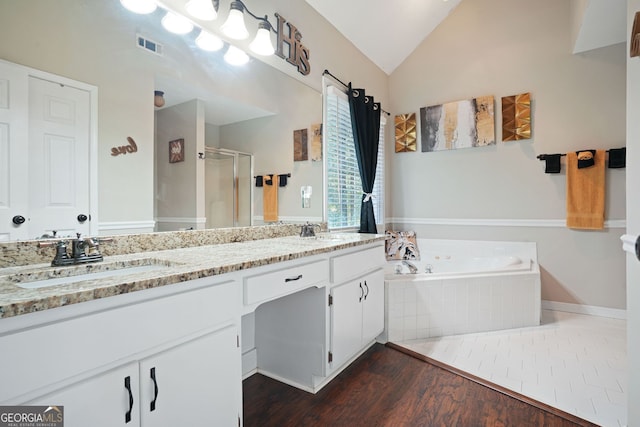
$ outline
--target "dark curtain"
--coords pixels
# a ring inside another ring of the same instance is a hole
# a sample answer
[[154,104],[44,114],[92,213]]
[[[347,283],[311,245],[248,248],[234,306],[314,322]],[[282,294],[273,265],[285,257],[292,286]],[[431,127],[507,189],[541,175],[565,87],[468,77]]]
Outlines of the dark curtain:
[[379,140],[381,110],[380,103],[375,103],[373,96],[366,96],[364,89],[353,89],[350,82],[348,89],[348,93],[355,150],[363,189],[360,224],[359,233],[373,233],[377,232],[371,193],[374,186],[376,171]]

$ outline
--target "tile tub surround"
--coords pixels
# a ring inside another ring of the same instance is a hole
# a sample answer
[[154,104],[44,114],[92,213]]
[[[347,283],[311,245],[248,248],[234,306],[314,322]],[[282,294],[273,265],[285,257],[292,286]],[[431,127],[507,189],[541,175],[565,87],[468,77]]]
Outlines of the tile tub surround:
[[[483,256],[508,255],[531,261],[531,269],[506,272],[480,272],[461,275],[454,272],[437,274],[393,275],[394,263],[389,263],[385,291],[386,298],[385,325],[388,340],[393,342],[468,333],[534,326],[540,324],[541,302],[541,283],[535,242],[496,242],[417,239],[424,261],[445,256],[454,260],[460,257],[466,258]],[[435,271],[438,267],[437,262],[433,262]]]
[[[164,232],[107,236],[98,236],[98,238],[111,238],[111,241],[101,243],[100,251],[104,256],[130,254],[144,252],[228,243],[298,235],[300,234],[300,224],[280,224],[260,226],[224,228],[212,229]],[[44,240],[27,240],[0,244],[0,268],[45,263],[49,263],[55,256],[55,246],[41,248],[37,245]],[[322,223],[320,228],[326,232],[326,223]],[[54,241],[60,239],[50,239]]]
[[159,271],[134,273],[124,276],[91,280],[37,289],[23,289],[6,279],[8,275],[27,272],[40,268],[47,269],[49,263],[15,267],[0,268],[0,318],[5,318],[141,290],[159,287],[186,281],[287,261],[384,240],[384,235],[349,233],[342,233],[334,235],[327,233],[314,238],[301,238],[297,235],[253,240],[231,243],[225,243],[106,256],[103,262],[112,263],[129,263],[135,260],[152,258],[158,262],[165,262],[171,265]]

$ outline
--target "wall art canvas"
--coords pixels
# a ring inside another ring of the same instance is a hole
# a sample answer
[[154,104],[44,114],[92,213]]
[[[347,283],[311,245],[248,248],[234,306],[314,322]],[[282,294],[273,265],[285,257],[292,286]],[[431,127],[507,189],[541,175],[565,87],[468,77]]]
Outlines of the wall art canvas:
[[293,130],[294,161],[304,161],[308,160],[308,133],[307,129]]
[[415,112],[410,114],[395,115],[395,153],[404,152],[415,152],[417,148],[417,129],[416,116]]
[[494,106],[494,96],[484,96],[472,99],[424,107],[420,108],[421,130],[421,146],[422,152],[427,152],[494,145],[495,141]]
[[311,160],[315,162],[322,161],[322,124],[312,124],[311,127]]
[[531,99],[530,92],[516,95],[504,97],[502,99],[502,141],[513,141],[531,138]]
[[184,161],[184,139],[176,139],[178,140],[173,140],[169,142],[169,162],[172,163],[180,162]]

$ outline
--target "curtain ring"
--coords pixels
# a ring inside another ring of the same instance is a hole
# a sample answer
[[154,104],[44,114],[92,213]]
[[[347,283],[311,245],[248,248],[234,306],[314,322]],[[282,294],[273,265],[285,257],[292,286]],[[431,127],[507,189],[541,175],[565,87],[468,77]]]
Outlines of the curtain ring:
[[359,97],[359,90],[355,89],[352,89],[352,95],[355,97]]

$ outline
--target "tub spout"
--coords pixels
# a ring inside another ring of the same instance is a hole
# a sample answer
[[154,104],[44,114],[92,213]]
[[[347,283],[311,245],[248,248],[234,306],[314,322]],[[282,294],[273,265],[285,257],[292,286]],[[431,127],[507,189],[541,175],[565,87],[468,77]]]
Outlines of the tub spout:
[[406,260],[404,260],[403,259],[402,264],[406,265],[409,269],[411,274],[415,274],[418,272],[418,268],[412,263]]
[[425,273],[430,274],[433,272],[433,270],[432,272],[433,266],[431,264],[427,264],[425,267]]

